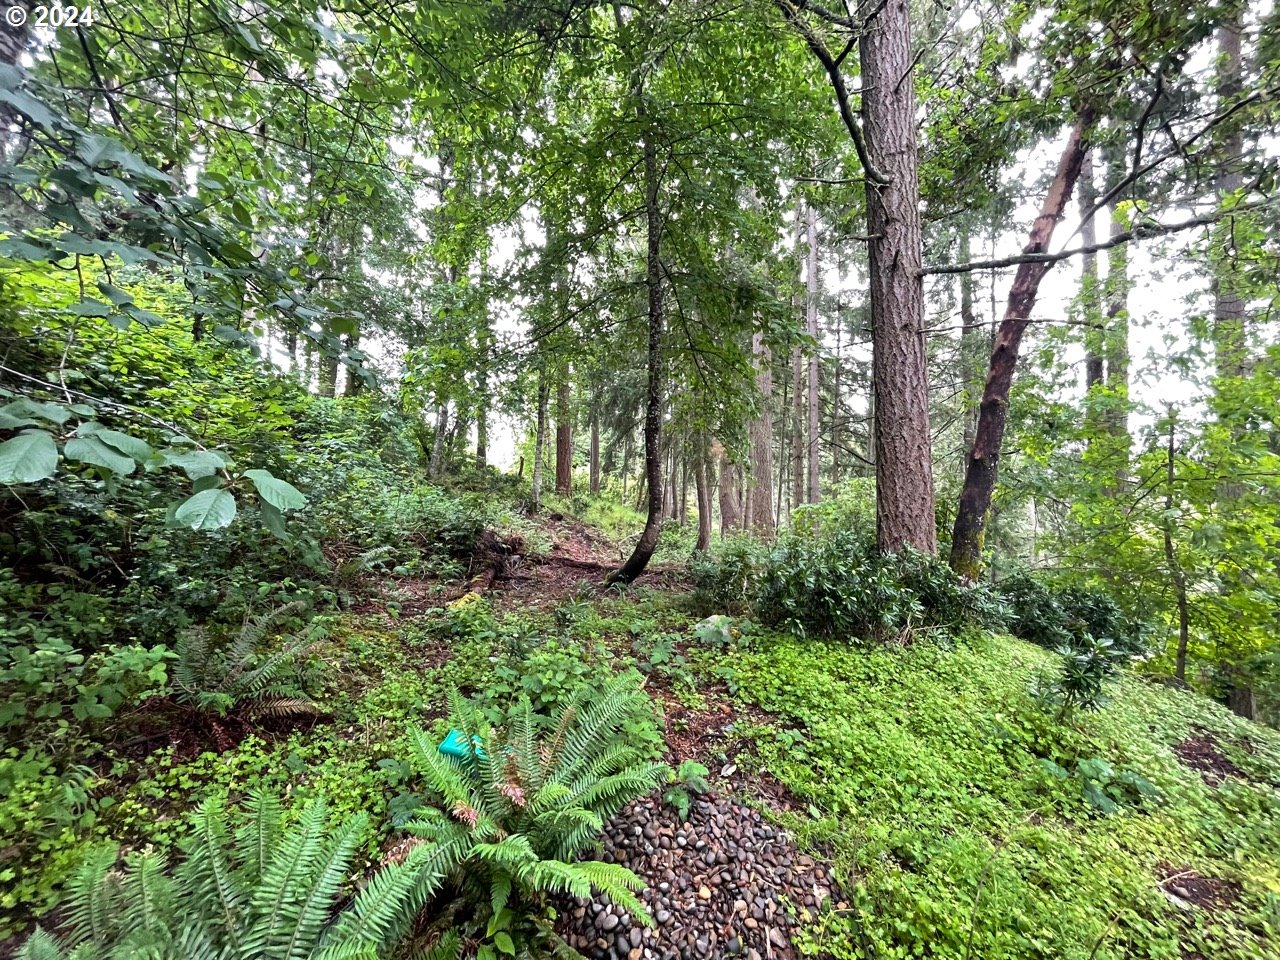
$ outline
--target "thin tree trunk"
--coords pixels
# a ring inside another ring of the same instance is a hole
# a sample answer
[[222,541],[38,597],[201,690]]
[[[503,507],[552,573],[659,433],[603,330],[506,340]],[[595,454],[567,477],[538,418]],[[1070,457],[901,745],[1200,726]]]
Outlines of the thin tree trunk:
[[[1081,302],[1085,324],[1085,394],[1104,383],[1104,360],[1105,338],[1099,292],[1098,256],[1096,252],[1087,252],[1082,257]],[[1097,243],[1096,225],[1093,211],[1097,203],[1097,193],[1094,181],[1093,150],[1084,152],[1079,179],[1078,206],[1082,219],[1080,229],[1082,246],[1091,247]],[[1089,419],[1097,419],[1091,412]]]
[[1175,509],[1174,504],[1176,440],[1175,435],[1175,419],[1170,409],[1167,448],[1167,467],[1164,527],[1164,550],[1169,573],[1174,585],[1177,604],[1179,629],[1175,660],[1175,677],[1180,683],[1186,684],[1186,663],[1189,641],[1189,609],[1185,575],[1177,560],[1173,537]]
[[537,399],[534,460],[532,482],[532,508],[535,513],[540,510],[544,463],[544,451],[546,435],[549,394],[549,384],[545,367],[539,370]]
[[[1050,266],[1044,263],[1022,263],[1016,272],[990,361],[975,438],[967,466],[952,537],[950,565],[964,579],[974,583],[980,576],[984,543],[998,472],[998,463],[1007,421],[1009,398],[1021,340],[1029,321],[1041,281]],[[1046,250],[1076,183],[1087,147],[1083,136],[1092,118],[1091,112],[1085,110],[1070,133],[1053,180],[1023,252],[1038,253]]]
[[601,469],[600,446],[599,417],[599,393],[598,389],[592,394],[590,418],[589,465],[589,490],[592,495],[599,494],[601,487]]
[[772,419],[771,415],[772,377],[768,348],[761,333],[753,333],[753,353],[756,363],[756,382],[761,401],[761,413],[750,426],[752,473],[747,512],[751,529],[764,539],[772,538],[775,531],[773,506]]
[[431,455],[428,468],[429,476],[433,479],[438,479],[442,474],[445,445],[448,426],[448,403],[440,403],[437,408],[437,415]]
[[803,360],[799,346],[793,350],[790,382],[784,381],[783,408],[789,408],[790,414],[786,422],[790,443],[789,457],[780,457],[788,466],[788,473],[790,481],[789,506],[792,511],[804,502],[804,455],[805,451],[803,397]]
[[556,427],[556,460],[555,489],[560,496],[569,497],[572,492],[572,437],[570,372],[566,369],[557,390]]
[[820,414],[818,324],[818,253],[816,223],[816,212],[811,205],[807,207],[807,235],[806,322],[807,332],[814,342],[808,366],[808,387],[807,398],[808,416],[807,457],[808,461],[807,482],[807,503],[816,504],[820,499]]
[[[960,366],[963,388],[963,440],[961,454],[962,467],[966,464],[975,436],[982,391],[982,370],[985,356],[989,349],[989,343],[974,308],[974,282],[972,273],[967,272],[959,275],[961,325]],[[970,261],[970,230],[966,224],[960,238],[959,255],[962,262]]]
[[[841,314],[841,304],[837,299],[835,331],[836,336],[835,359],[832,381],[832,412],[830,424],[831,467],[830,480],[833,485],[839,484],[841,477],[840,444],[842,439],[840,433],[840,420],[842,409],[841,380],[842,372],[842,344],[843,324]],[[843,279],[843,264],[840,265],[841,279]]]
[[[1123,457],[1117,468],[1117,482],[1123,484],[1128,474],[1129,342],[1129,310],[1128,245],[1122,243],[1110,248],[1107,259],[1106,298],[1107,315],[1105,336],[1106,372],[1109,401],[1107,427],[1111,434],[1126,441]],[[1126,157],[1121,147],[1113,147],[1107,151],[1107,183],[1109,192],[1126,173]],[[1114,239],[1124,232],[1125,227],[1118,209],[1120,199],[1118,195],[1111,202],[1109,208],[1109,237]]]
[[922,254],[913,55],[911,49],[909,0],[886,0],[859,39],[866,142],[870,161],[889,181],[883,185],[867,181],[870,299],[873,336],[873,377],[875,400],[877,539],[881,551],[895,552],[907,544],[929,554],[937,553],[929,417],[927,358],[920,270]]
[[[659,177],[656,144],[651,130],[645,129],[642,140],[643,154],[646,221],[646,282],[648,297],[647,385],[644,428],[645,466],[648,488],[648,508],[645,526],[631,556],[621,568],[609,576],[609,582],[631,583],[643,572],[656,549],[660,539],[663,490],[661,448],[664,393],[662,354],[664,331],[664,312],[661,259],[661,224],[659,206]],[[633,87],[638,117],[643,127],[647,127],[647,118],[638,78]]]
[[[361,362],[348,356],[344,388],[343,392],[345,396],[356,396],[362,391],[364,384],[363,378],[357,371],[356,366]],[[349,335],[345,338],[344,346],[349,355],[351,351],[358,348],[360,337],[358,332]]]
[[697,504],[698,530],[694,553],[702,553],[708,550],[710,545],[712,525],[712,503],[707,471],[707,444],[705,436],[699,432],[696,443],[694,474]]

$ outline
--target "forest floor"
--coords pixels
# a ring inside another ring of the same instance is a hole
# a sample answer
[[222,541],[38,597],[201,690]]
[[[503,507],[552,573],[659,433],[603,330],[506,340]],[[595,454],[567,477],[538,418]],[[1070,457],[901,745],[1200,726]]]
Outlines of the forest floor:
[[[493,706],[523,691],[550,709],[575,685],[624,669],[638,669],[662,716],[651,747],[675,766],[692,759],[707,767],[708,791],[692,791],[687,821],[657,793],[637,802],[609,823],[601,856],[628,865],[648,883],[643,898],[658,926],[644,929],[606,902],[562,902],[557,928],[588,956],[618,958],[789,957],[1118,958],[1280,958],[1280,734],[1233,717],[1211,701],[1130,675],[1117,682],[1109,706],[1060,725],[1035,702],[1027,687],[1053,654],[1005,636],[928,637],[906,646],[799,640],[735,618],[731,631],[706,628],[681,563],[661,563],[626,590],[600,586],[620,557],[616,541],[576,519],[553,515],[541,525],[545,542],[534,555],[508,538],[459,582],[390,578],[367,582],[346,611],[328,619],[323,717],[301,726],[235,731],[224,749],[199,751],[180,739],[141,751],[107,748],[95,765],[114,801],[97,829],[133,844],[172,844],[183,812],[204,795],[243,796],[250,788],[329,797],[334,813],[391,810],[365,851],[370,865],[384,856],[414,784],[403,758],[405,729],[417,723],[442,736],[450,688]],[[485,597],[484,615],[462,623],[452,607],[470,591]]]

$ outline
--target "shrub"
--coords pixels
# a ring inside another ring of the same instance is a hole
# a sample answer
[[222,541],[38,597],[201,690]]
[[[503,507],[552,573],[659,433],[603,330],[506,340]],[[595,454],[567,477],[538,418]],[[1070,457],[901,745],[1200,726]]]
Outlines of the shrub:
[[411,763],[436,807],[426,807],[405,829],[436,846],[446,857],[451,877],[468,907],[454,914],[468,919],[464,935],[489,940],[498,951],[510,954],[536,946],[564,946],[552,930],[545,895],[555,892],[584,898],[599,890],[636,917],[648,921],[648,916],[635,894],[642,882],[624,866],[594,861],[576,861],[597,840],[606,820],[630,801],[656,788],[666,778],[666,767],[644,761],[642,752],[622,738],[625,723],[647,700],[629,676],[616,677],[599,690],[584,688],[559,711],[550,735],[537,737],[530,699],[524,697],[506,729],[487,728],[481,712],[458,696],[454,695],[450,723],[473,748],[465,760],[441,754],[434,738],[421,729],[411,732]]
[[1115,601],[1098,589],[1078,586],[1055,588],[1027,574],[1021,574],[1002,581],[996,586],[1008,609],[1008,630],[1016,636],[1047,648],[1092,649],[1094,639],[1109,644],[1107,659],[1114,663],[1146,655],[1148,648],[1146,640],[1150,627],[1140,620],[1127,616]]
[[422,846],[380,871],[339,911],[353,857],[368,825],[364,815],[349,816],[333,828],[327,826],[328,812],[323,800],[307,804],[296,823],[283,827],[280,803],[267,795],[254,797],[247,822],[233,833],[227,829],[221,803],[209,799],[196,812],[191,835],[182,844],[184,856],[171,875],[160,855],[145,851],[129,854],[123,871],[117,869],[118,850],[106,847],[87,860],[70,883],[65,913],[67,921],[61,942],[40,929],[32,935],[19,953],[20,960],[60,960],[64,958],[167,956],[184,957],[250,956],[264,960],[301,960],[345,956],[381,957],[399,939],[440,881],[445,855],[438,847]]
[[695,556],[688,563],[694,586],[693,603],[698,612],[709,614],[722,613],[737,615],[749,613],[752,609],[766,550],[759,541],[744,535],[723,540],[714,551]]
[[896,555],[882,555],[872,540],[848,531],[810,536],[792,534],[781,538],[764,563],[755,608],[762,621],[801,635],[894,639],[920,626],[962,627],[998,623],[1001,611],[983,587],[965,587],[943,561],[908,549]]

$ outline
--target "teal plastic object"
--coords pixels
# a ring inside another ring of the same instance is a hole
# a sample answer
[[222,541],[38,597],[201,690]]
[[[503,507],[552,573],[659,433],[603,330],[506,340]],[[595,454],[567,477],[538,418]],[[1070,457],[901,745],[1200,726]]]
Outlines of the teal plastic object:
[[470,743],[464,733],[452,728],[437,749],[443,754],[464,761],[475,759],[486,759],[486,755],[481,744],[481,740],[478,736],[472,737]]

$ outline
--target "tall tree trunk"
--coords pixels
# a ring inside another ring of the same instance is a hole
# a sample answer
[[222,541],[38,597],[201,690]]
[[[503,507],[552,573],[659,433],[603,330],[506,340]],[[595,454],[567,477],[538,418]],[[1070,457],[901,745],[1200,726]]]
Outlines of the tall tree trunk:
[[753,334],[753,353],[756,364],[756,383],[761,402],[761,413],[750,425],[752,475],[750,483],[747,513],[749,526],[758,535],[767,539],[774,535],[775,527],[773,507],[772,420],[771,412],[772,380],[769,351],[761,333],[757,332]]
[[350,352],[357,349],[360,339],[358,331],[347,336],[344,341],[344,347],[348,354],[348,361],[343,392],[345,396],[356,396],[363,390],[364,380],[357,369],[357,365],[363,366],[361,362],[350,357]]
[[570,371],[566,368],[557,392],[556,424],[556,463],[555,490],[560,496],[567,497],[572,494],[572,436]]
[[679,473],[680,477],[679,494],[676,513],[678,521],[681,527],[686,527],[688,519],[688,496],[689,464],[687,455],[679,457]]
[[[1242,291],[1242,273],[1234,258],[1235,223],[1230,217],[1218,227],[1215,242],[1213,280],[1214,311],[1213,334],[1216,374],[1219,379],[1245,377],[1248,372],[1247,304]],[[1243,28],[1241,6],[1234,4],[1218,31],[1218,90],[1220,111],[1240,97],[1243,80],[1242,40]],[[1223,125],[1219,145],[1218,171],[1215,184],[1220,204],[1224,204],[1245,185],[1242,164],[1244,149],[1243,129],[1238,118],[1232,118]],[[1236,714],[1249,719],[1256,719],[1256,701],[1250,682],[1237,664],[1228,663],[1227,706]],[[1233,480],[1218,484],[1217,499],[1224,514],[1231,514],[1244,491],[1243,483]],[[1233,417],[1227,426],[1232,436],[1239,437],[1243,431]]]
[[442,475],[445,445],[448,426],[448,402],[438,404],[432,451],[428,468],[429,476],[433,479],[437,479]]
[[911,49],[909,0],[886,0],[859,39],[866,145],[871,163],[889,181],[881,185],[867,177],[870,299],[873,334],[873,378],[875,398],[877,539],[880,550],[893,553],[907,544],[930,554],[937,553],[921,267],[922,252],[913,57]]
[[[986,355],[989,350],[989,340],[974,309],[974,280],[971,271],[959,274],[961,327],[960,360],[960,374],[962,379],[963,415],[961,462],[966,465],[975,436],[982,391],[982,376]],[[962,263],[970,260],[970,228],[966,223],[960,236],[959,256]]]
[[818,323],[818,253],[815,209],[810,204],[806,209],[807,227],[806,328],[814,343],[808,366],[807,402],[808,414],[807,439],[807,503],[816,504],[820,499],[820,417]]
[[549,384],[545,364],[539,371],[537,395],[535,438],[535,447],[532,480],[532,508],[535,513],[540,510],[544,465],[544,451],[547,428],[549,393]]
[[[1020,345],[1038,294],[1039,284],[1049,268],[1049,263],[1029,262],[1019,264],[991,356],[973,448],[970,453],[952,536],[950,565],[961,577],[972,582],[980,576],[984,541],[998,473],[998,463],[1007,421],[1009,398]],[[1046,251],[1078,178],[1087,147],[1084,136],[1093,114],[1085,110],[1069,135],[1055,175],[1023,252],[1030,254]]]
[[1178,612],[1178,639],[1175,658],[1175,678],[1182,683],[1186,684],[1186,664],[1189,642],[1189,607],[1185,575],[1177,559],[1173,538],[1175,510],[1174,503],[1176,440],[1175,430],[1176,420],[1170,409],[1167,448],[1167,466],[1164,520],[1164,551],[1169,574],[1174,586]]
[[803,360],[801,351],[798,346],[793,350],[791,377],[788,385],[789,397],[784,397],[784,406],[789,406],[790,414],[787,423],[790,442],[790,457],[780,457],[788,466],[790,482],[789,505],[791,510],[804,503],[804,458],[806,445],[804,436],[805,422],[803,406]]
[[[1105,339],[1100,298],[1098,256],[1096,252],[1086,252],[1082,257],[1082,274],[1080,302],[1083,309],[1085,357],[1085,387],[1086,393],[1103,384]],[[1087,149],[1083,156],[1079,178],[1078,207],[1082,219],[1080,229],[1082,246],[1091,247],[1097,243],[1096,221],[1093,210],[1097,203],[1097,192],[1094,180],[1093,150]],[[1090,413],[1091,420],[1096,418]]]
[[298,357],[298,333],[295,327],[290,326],[285,329],[284,341],[289,360],[289,370],[295,376],[297,376],[299,364]]
[[[1117,468],[1117,481],[1123,483],[1128,474],[1129,342],[1129,308],[1128,245],[1119,243],[1108,251],[1105,291],[1107,316],[1105,338],[1106,373],[1109,402],[1107,428],[1113,436],[1125,441],[1124,454]],[[1108,192],[1126,175],[1126,158],[1122,147],[1114,146],[1106,151]],[[1118,207],[1120,200],[1118,195],[1111,200],[1109,208],[1109,238],[1115,240],[1125,229]]]
[[706,436],[699,431],[696,440],[695,463],[694,468],[698,521],[697,539],[695,545],[695,553],[701,553],[709,550],[712,530],[712,503],[708,480],[707,464],[708,456]]
[[601,487],[601,468],[599,418],[599,392],[598,388],[592,393],[590,416],[589,467],[589,492],[594,495],[599,494]]
[[[841,303],[837,299],[835,331],[836,336],[835,359],[832,381],[832,412],[830,424],[831,469],[830,478],[833,485],[841,483],[841,470],[840,447],[842,439],[840,431],[840,420],[842,412],[841,378],[842,374],[842,344],[843,324],[841,314]],[[839,270],[843,281],[843,263]]]
[[[492,333],[487,294],[483,294],[481,309],[482,313],[479,335],[477,366],[476,443],[476,466],[482,470],[488,466],[489,428],[491,399],[490,392],[490,369],[492,342]],[[487,290],[487,257],[482,260],[481,269],[481,290]]]
[[[643,572],[657,547],[660,538],[663,491],[661,444],[664,392],[662,354],[664,331],[664,311],[661,260],[661,224],[659,206],[659,172],[653,131],[646,128],[643,137],[643,155],[646,221],[646,282],[648,297],[647,385],[644,428],[645,468],[648,487],[648,508],[645,526],[632,554],[622,567],[610,575],[609,582],[630,583]],[[647,127],[647,118],[638,79],[633,90],[638,117],[643,127]]]
[[719,475],[718,494],[721,519],[721,534],[722,538],[738,532],[742,525],[741,512],[739,508],[740,486],[741,481],[738,467],[730,461],[723,446],[717,442],[713,445],[713,454],[718,464]]

